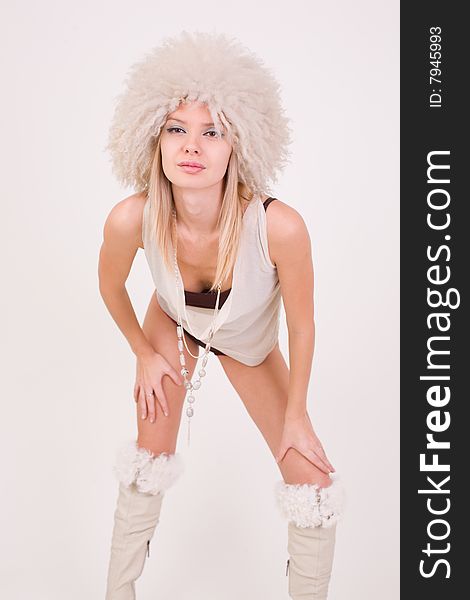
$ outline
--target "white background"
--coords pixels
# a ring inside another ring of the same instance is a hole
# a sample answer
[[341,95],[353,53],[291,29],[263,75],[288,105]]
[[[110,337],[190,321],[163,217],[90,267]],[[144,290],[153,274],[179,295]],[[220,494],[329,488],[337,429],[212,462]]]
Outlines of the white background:
[[[347,513],[338,528],[330,600],[396,600],[399,595],[399,161],[399,2],[365,1],[219,2],[81,1],[3,2],[1,9],[2,130],[2,366],[1,463],[2,483],[0,595],[11,600],[97,600],[103,598],[117,489],[111,470],[117,445],[136,436],[134,389],[135,357],[106,309],[98,291],[97,266],[104,220],[114,204],[133,192],[116,184],[104,149],[115,96],[120,92],[127,68],[164,37],[185,29],[214,30],[234,35],[274,69],[294,131],[293,158],[275,188],[275,196],[296,208],[304,217],[311,235],[315,270],[316,346],[308,399],[309,412],[317,432],[348,493]],[[182,421],[178,447],[186,463],[185,475],[165,498],[161,518],[142,577],[137,582],[138,600],[287,600],[287,529],[275,505],[272,486],[281,476],[267,446],[227,380],[215,356],[211,354],[193,422],[190,450],[186,445],[186,419]],[[141,320],[154,287],[143,253],[139,252],[127,284],[137,315]],[[287,332],[282,311],[281,348],[287,361]]]

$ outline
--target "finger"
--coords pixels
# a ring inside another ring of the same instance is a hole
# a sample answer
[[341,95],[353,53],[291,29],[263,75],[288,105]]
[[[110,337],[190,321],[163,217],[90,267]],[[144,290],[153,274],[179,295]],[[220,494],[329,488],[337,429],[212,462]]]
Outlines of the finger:
[[138,401],[139,411],[142,419],[145,419],[147,416],[147,406],[145,397],[145,393],[141,385],[139,389]]
[[165,416],[169,416],[169,411],[168,402],[166,397],[161,386],[157,390],[157,399],[165,415]]
[[155,402],[153,389],[148,389],[146,392],[145,397],[146,395],[146,401],[148,409],[148,416],[151,424],[155,422],[156,415],[155,406]]
[[328,461],[321,456],[321,454],[317,453],[316,454],[317,456],[324,466],[326,470],[325,472],[328,473],[331,471],[331,465],[329,465]]
[[178,385],[182,385],[184,382],[184,380],[180,373],[178,372],[168,363],[167,368],[166,374],[170,376],[174,382],[174,383]]
[[326,456],[323,447],[319,447],[319,448],[315,450],[318,455],[327,466],[329,467],[330,471],[334,472],[335,470],[331,463]]
[[322,471],[327,474],[329,474],[330,470],[330,469],[316,453],[312,450],[309,449],[304,451],[300,450],[305,457]]
[[133,395],[135,402],[138,402],[138,396],[140,387],[139,383],[136,382],[134,386],[134,390]]

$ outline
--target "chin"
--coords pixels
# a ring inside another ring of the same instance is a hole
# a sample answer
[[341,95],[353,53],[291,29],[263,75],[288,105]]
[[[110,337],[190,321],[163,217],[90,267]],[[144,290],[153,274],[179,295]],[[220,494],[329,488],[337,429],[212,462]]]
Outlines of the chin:
[[177,186],[181,188],[193,189],[197,189],[209,187],[212,184],[202,180],[202,179],[198,181],[194,180],[194,181],[189,178],[176,178],[172,183]]
[[202,189],[217,186],[220,182],[220,180],[209,180],[203,177],[190,175],[183,177],[179,176],[169,179],[173,185],[181,188],[192,189]]

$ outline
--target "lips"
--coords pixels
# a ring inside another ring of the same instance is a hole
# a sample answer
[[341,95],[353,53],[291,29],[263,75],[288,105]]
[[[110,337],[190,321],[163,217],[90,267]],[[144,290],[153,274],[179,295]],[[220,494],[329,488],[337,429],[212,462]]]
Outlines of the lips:
[[178,163],[178,166],[195,167],[204,169],[206,167],[200,163],[192,161],[184,161]]

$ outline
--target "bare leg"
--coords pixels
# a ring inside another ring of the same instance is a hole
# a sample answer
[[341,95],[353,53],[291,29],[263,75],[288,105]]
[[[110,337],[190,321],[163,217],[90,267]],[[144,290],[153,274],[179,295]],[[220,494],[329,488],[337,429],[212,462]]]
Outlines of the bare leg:
[[[262,363],[254,367],[247,366],[228,356],[218,356],[222,366],[230,381],[243,402],[246,409],[266,441],[274,457],[277,452],[281,439],[288,396],[289,369],[280,350],[278,344]],[[316,483],[324,487],[331,485],[331,478],[312,463],[294,448],[290,448],[279,465],[285,483]]]
[[[163,377],[162,385],[170,406],[169,418],[164,416],[160,406],[156,402],[156,420],[152,424],[149,419],[142,420],[137,409],[138,441],[133,440],[121,447],[116,461],[115,472],[119,481],[119,491],[115,513],[106,591],[106,600],[135,600],[135,581],[142,573],[146,557],[150,551],[150,543],[159,520],[164,493],[175,483],[183,470],[182,458],[175,452],[185,389],[175,384],[170,377]],[[179,354],[174,323],[160,308],[153,293],[143,324],[144,333],[156,352],[160,353],[175,369],[180,369]],[[197,361],[185,351],[187,368],[192,376]],[[197,353],[194,342],[187,340],[193,354]]]
[[[159,403],[156,401],[156,418],[154,423],[150,423],[149,419],[142,420],[136,404],[136,414],[138,430],[138,445],[150,450],[155,454],[162,452],[171,453],[175,452],[183,405],[186,391],[184,387],[176,385],[170,377],[163,377],[162,385],[170,406],[170,412],[169,417],[165,417]],[[172,319],[162,310],[158,303],[156,296],[153,293],[142,326],[144,333],[156,352],[164,356],[167,361],[178,371],[181,369],[177,344],[176,326]],[[192,377],[197,361],[189,354],[185,347],[184,351],[186,366],[189,371],[188,380]],[[192,354],[197,355],[199,346],[187,336],[186,340]]]
[[[278,466],[284,479],[276,484],[276,492],[280,507],[288,522],[288,548],[289,593],[293,600],[326,600],[334,555],[336,528],[336,522],[341,510],[341,488],[336,481],[322,471],[295,449],[290,448]],[[249,367],[227,356],[219,356],[223,369],[267,443],[271,452],[275,456],[281,440],[288,395],[289,370],[277,344],[274,349],[260,365]]]

